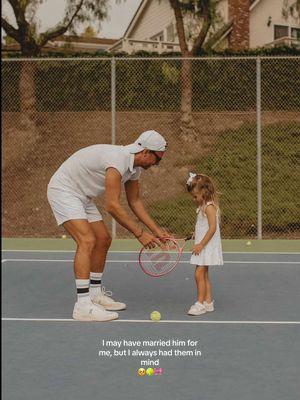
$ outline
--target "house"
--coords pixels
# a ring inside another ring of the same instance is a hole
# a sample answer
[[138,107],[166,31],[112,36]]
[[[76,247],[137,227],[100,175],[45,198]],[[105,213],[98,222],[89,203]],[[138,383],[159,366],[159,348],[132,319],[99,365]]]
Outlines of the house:
[[[103,51],[104,52],[108,50],[108,48],[115,44],[118,41],[115,39],[109,39],[103,38],[89,37],[70,35],[63,35],[55,38],[47,43],[42,49],[42,54],[49,54],[57,52],[82,52],[86,53],[90,52],[92,53],[99,52]],[[2,53],[16,52],[20,51],[20,47],[18,43],[10,38],[2,48]]]
[[[291,16],[284,18],[282,13],[284,0],[220,0],[218,11],[221,20],[216,24],[216,30],[209,32],[211,36],[218,31],[218,39],[212,48],[219,49],[230,48],[234,50],[267,46],[286,45],[300,45],[300,28],[299,21]],[[112,52],[124,51],[130,54],[139,50],[154,51],[159,53],[180,51],[176,27],[174,12],[168,0],[142,0],[123,37],[108,49]],[[185,28],[189,35],[193,35],[193,32],[197,31],[197,25],[194,20],[185,19]]]
[[100,38],[94,37],[90,37],[70,35],[63,35],[57,37],[48,43],[54,48],[68,48],[73,50],[71,51],[82,52],[88,52],[107,51],[109,47],[110,47],[118,41],[115,39]]

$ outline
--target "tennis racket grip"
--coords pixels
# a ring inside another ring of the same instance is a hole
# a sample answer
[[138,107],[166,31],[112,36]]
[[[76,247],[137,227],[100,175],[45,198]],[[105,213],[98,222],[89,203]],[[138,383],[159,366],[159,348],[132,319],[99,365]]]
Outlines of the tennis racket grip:
[[194,238],[194,233],[190,233],[192,234],[189,234],[186,236],[184,240],[187,241],[188,241]]

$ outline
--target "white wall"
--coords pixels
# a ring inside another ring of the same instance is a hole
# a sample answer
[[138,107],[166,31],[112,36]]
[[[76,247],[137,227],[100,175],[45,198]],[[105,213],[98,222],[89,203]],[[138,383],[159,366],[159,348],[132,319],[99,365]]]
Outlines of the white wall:
[[[150,39],[153,36],[161,31],[164,31],[164,40],[167,41],[166,34],[166,27],[172,23],[175,25],[175,18],[174,13],[172,9],[168,0],[150,0],[144,9],[138,20],[134,29],[126,36],[133,39],[144,40]],[[216,29],[224,24],[223,23],[228,21],[228,0],[222,0],[219,4],[219,12],[221,16],[221,21],[216,25]],[[185,28],[188,30],[188,27]]]
[[[256,6],[250,11],[250,48],[259,47],[274,41],[274,25],[288,25],[294,27],[300,27],[299,23],[297,24],[296,20],[291,17],[285,20],[282,15],[283,0],[260,0]],[[161,31],[164,31],[164,39],[166,42],[166,27],[172,23],[175,24],[175,19],[173,11],[168,0],[150,0],[147,4],[139,18],[134,29],[129,34],[127,37],[140,40],[148,40]],[[220,27],[223,23],[228,21],[228,0],[222,0],[219,4],[219,11],[222,16],[222,21],[218,24],[216,28]],[[269,27],[267,25],[270,15],[272,19]]]
[[[290,17],[286,20],[283,18],[282,13],[283,0],[261,0],[254,9],[253,8],[250,14],[250,48],[260,47],[264,45],[274,41],[274,25],[288,25],[294,27],[300,27],[292,17]],[[272,19],[270,26],[266,26],[270,15]]]
[[[129,33],[128,37],[134,39],[144,40],[149,39],[153,36],[166,28],[170,23],[175,21],[174,13],[168,1],[164,0],[150,0],[145,8],[136,25],[134,29]],[[163,39],[166,40],[166,37]]]

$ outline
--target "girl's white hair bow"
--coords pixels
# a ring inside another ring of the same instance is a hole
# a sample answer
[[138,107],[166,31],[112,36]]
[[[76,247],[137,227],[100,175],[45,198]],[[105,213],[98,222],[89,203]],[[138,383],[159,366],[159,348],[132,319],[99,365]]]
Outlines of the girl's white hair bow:
[[197,174],[190,172],[189,174],[189,178],[187,180],[186,184],[189,185],[192,183],[193,179],[194,178],[198,175]]

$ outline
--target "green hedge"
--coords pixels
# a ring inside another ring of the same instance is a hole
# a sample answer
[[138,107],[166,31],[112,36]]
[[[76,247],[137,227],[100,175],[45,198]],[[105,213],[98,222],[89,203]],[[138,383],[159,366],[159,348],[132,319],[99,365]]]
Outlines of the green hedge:
[[[99,56],[99,60],[77,61],[73,59],[69,61],[37,61],[35,79],[37,102],[37,111],[80,111],[109,110],[111,99],[111,65],[110,60],[102,60]],[[116,61],[116,70],[117,110],[176,111],[180,109],[181,86],[180,77],[181,58],[167,61],[163,55],[160,60],[136,59],[123,60],[120,54]],[[193,61],[192,77],[193,81],[193,111],[212,110],[222,111],[247,110],[254,110],[256,103],[256,60],[247,58],[239,59],[216,60],[213,56],[208,60]],[[296,110],[300,108],[300,63],[298,58],[291,58],[262,59],[262,103],[263,109],[276,110]],[[21,73],[21,63],[15,62],[11,63],[3,62],[2,67],[2,102],[4,111],[19,111],[19,85]],[[137,55],[145,57],[145,53],[141,52]],[[149,57],[154,54],[147,53]]]
[[[109,58],[113,57],[118,58],[127,57],[125,58],[146,57],[159,57],[163,58],[170,57],[181,57],[181,52],[167,52],[160,54],[156,52],[149,52],[144,50],[140,50],[130,55],[124,51],[115,53],[106,52],[102,50],[94,52],[77,52],[71,49],[62,49],[59,51],[43,52],[38,58],[77,58],[102,57]],[[210,50],[208,51],[200,49],[197,56],[204,57],[228,57],[239,56],[243,57],[258,56],[300,56],[300,49],[295,46],[280,46],[276,47],[267,48],[263,47],[258,48],[235,51],[228,49],[221,51]],[[2,58],[23,58],[20,52],[14,51],[9,51],[2,50]]]
[[[189,165],[193,163],[195,171],[205,173],[212,177],[221,193],[220,200],[222,220],[222,231],[225,238],[233,238],[255,236],[257,228],[256,144],[256,127],[252,124],[244,124],[240,129],[224,131],[217,139],[210,153],[193,160],[189,160]],[[265,126],[262,131],[262,174],[263,196],[263,231],[266,236],[271,233],[278,234],[283,232],[287,235],[292,232],[300,229],[299,210],[297,206],[300,198],[300,167],[298,150],[300,146],[300,123],[285,123]],[[193,226],[194,220],[194,206],[191,197],[187,194],[183,194],[178,197],[153,203],[151,207],[151,213],[163,226],[167,226],[171,231],[183,234],[189,231]]]

